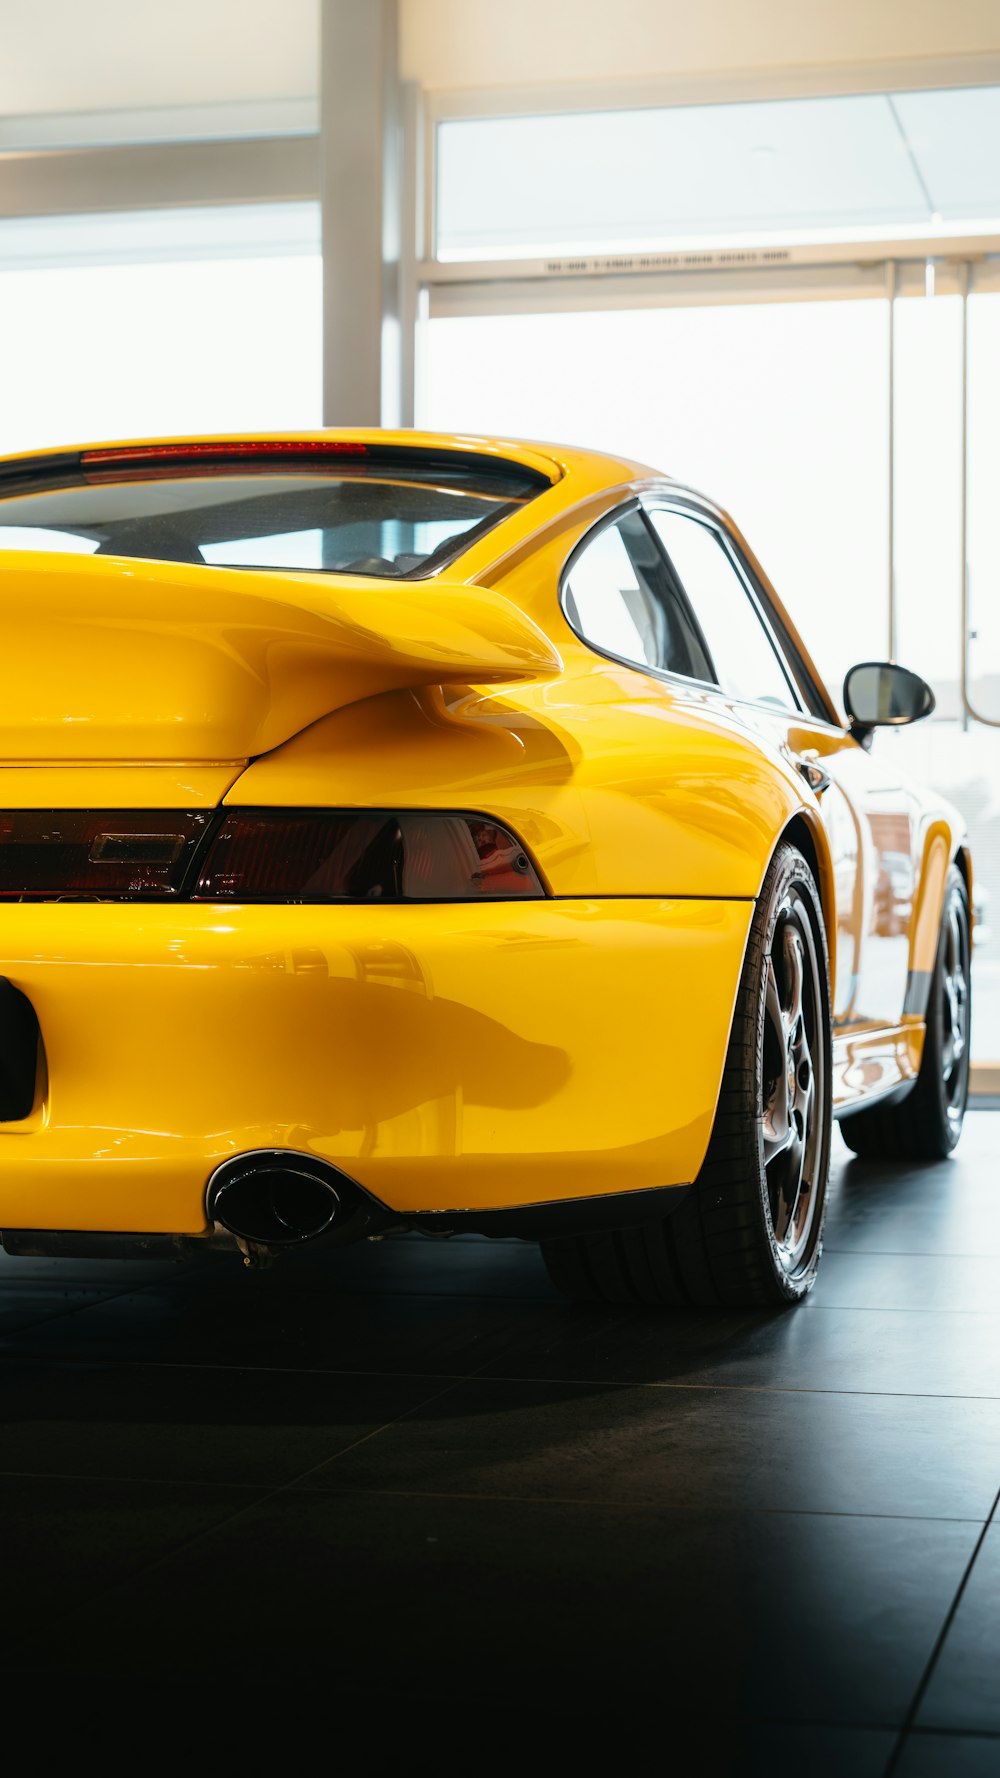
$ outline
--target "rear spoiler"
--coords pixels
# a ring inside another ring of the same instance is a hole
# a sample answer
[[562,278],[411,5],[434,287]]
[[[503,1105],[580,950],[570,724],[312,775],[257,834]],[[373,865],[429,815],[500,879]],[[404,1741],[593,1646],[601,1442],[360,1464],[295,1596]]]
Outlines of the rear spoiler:
[[559,652],[534,622],[502,595],[486,588],[435,580],[400,582],[341,575],[280,574],[109,557],[70,557],[58,553],[4,552],[0,556],[0,760],[234,760],[265,753],[339,707],[388,691],[430,684],[504,683],[553,677],[563,669]]

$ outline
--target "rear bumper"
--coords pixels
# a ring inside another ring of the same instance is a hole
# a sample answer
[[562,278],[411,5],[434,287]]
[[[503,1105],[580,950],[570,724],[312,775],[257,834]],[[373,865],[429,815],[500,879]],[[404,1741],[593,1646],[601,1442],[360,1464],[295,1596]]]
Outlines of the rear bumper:
[[39,1018],[45,1053],[34,1108],[26,1120],[0,1124],[0,1228],[196,1233],[206,1230],[205,1183],[221,1161],[250,1149],[280,1148],[315,1154],[341,1169],[397,1216],[500,1210],[680,1185],[695,1178],[708,1142],[752,907],[745,901],[615,899],[435,906],[209,907],[205,905],[17,904],[0,908],[0,972],[29,998]]

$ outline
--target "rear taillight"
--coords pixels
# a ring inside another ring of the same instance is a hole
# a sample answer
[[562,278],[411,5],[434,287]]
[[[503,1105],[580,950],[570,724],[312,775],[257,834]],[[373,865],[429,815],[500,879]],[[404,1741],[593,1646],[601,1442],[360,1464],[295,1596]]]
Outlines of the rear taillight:
[[382,901],[439,901],[542,897],[546,892],[521,842],[501,825],[478,815],[433,812],[267,809],[205,812],[147,811],[17,811],[0,814],[0,900],[104,899],[185,899],[271,902]]
[[521,843],[503,827],[480,816],[431,812],[245,810],[227,814],[211,844],[194,889],[196,899],[278,902],[372,901],[391,902],[540,897],[546,893]]
[[173,898],[181,893],[193,852],[214,817],[212,812],[109,811],[15,811],[0,814],[0,900],[52,899],[61,897],[104,898]]

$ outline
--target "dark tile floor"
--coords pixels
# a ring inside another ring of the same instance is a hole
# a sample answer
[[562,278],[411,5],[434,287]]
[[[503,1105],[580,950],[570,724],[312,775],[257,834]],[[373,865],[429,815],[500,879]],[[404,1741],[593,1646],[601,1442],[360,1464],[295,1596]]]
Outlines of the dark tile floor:
[[245,1702],[326,1688],[377,1723],[403,1705],[416,1720],[475,1712],[481,1736],[464,1767],[485,1771],[507,1735],[543,1719],[564,1750],[613,1736],[618,1770],[962,1778],[1000,1771],[1000,1114],[973,1115],[957,1158],[934,1168],[866,1168],[839,1146],[826,1256],[814,1297],[793,1314],[677,1317],[569,1307],[552,1293],[534,1248],[511,1242],[393,1240],[340,1253],[305,1253],[265,1274],[223,1259],[175,1268],[0,1259],[0,1585],[4,1695],[204,1682]]

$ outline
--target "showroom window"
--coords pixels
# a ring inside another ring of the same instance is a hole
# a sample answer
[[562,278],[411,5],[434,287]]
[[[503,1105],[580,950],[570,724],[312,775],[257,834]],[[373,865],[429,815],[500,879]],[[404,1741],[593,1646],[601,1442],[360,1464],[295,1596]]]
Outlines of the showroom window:
[[938,709],[930,721],[875,739],[889,766],[926,779],[958,805],[968,825],[976,876],[974,1053],[980,1090],[1000,1090],[1000,545],[993,513],[1000,464],[1000,87],[834,93],[699,103],[552,107],[544,116],[530,90],[508,98],[503,116],[491,115],[489,95],[443,95],[430,106],[427,199],[430,250],[420,273],[426,292],[417,421],[447,430],[573,442],[648,464],[709,495],[733,516],[788,609],[837,705],[848,666],[861,659],[897,658],[932,681]]
[[593,446],[647,463],[710,495],[732,514],[806,634],[806,640],[837,699],[847,669],[855,660],[884,653],[887,627],[887,330],[881,302],[719,303],[703,307],[621,308],[510,315],[432,316],[428,329],[424,421],[433,427],[558,440]]
[[0,223],[0,336],[4,341],[4,393],[0,411],[0,453],[133,436],[319,426],[321,422],[321,271],[318,204],[298,203],[14,220]]

